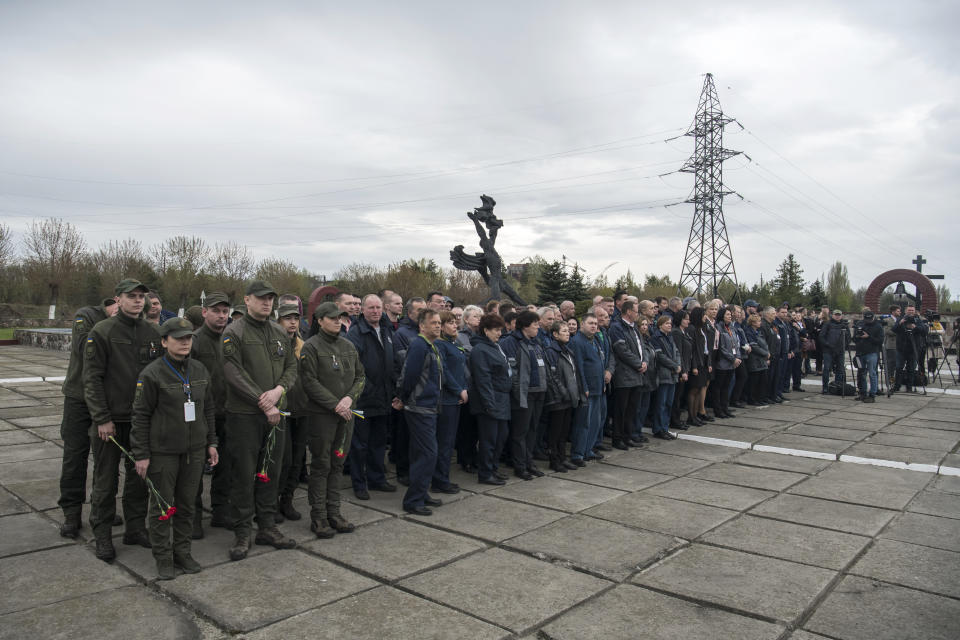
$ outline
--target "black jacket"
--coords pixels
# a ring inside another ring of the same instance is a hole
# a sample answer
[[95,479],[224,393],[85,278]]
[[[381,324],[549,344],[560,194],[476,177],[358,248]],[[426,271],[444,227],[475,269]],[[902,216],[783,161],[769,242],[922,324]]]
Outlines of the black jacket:
[[470,398],[468,405],[472,415],[484,415],[501,420],[509,420],[511,416],[510,393],[512,385],[510,368],[506,356],[499,347],[483,334],[478,334],[471,338],[472,349],[470,354],[469,365],[471,380],[468,394]]
[[884,339],[884,328],[880,322],[874,321],[869,323],[863,322],[860,326],[861,330],[866,333],[866,337],[861,336],[859,331],[857,331],[854,340],[856,347],[856,355],[861,356],[872,353],[879,353],[883,347]]
[[563,345],[554,341],[546,350],[547,363],[551,374],[549,378],[546,405],[549,411],[557,411],[581,406],[586,400],[586,392],[576,368],[574,355],[567,345]]
[[381,339],[377,337],[377,333],[364,317],[360,316],[347,333],[346,337],[355,347],[365,374],[364,386],[357,402],[357,408],[369,416],[389,415],[391,408],[391,402],[395,396],[398,373],[394,350],[394,334],[391,322],[382,320],[379,326]]

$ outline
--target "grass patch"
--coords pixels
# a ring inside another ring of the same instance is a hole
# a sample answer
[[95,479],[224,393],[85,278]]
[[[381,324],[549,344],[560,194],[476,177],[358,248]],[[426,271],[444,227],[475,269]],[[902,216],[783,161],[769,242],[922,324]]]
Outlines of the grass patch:
[[10,340],[14,339],[14,328],[0,328],[0,340]]

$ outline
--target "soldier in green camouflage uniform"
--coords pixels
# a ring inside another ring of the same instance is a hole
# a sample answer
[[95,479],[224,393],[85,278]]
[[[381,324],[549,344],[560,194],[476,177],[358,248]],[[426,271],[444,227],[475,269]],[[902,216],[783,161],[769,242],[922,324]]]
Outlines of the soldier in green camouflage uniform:
[[125,529],[123,544],[151,547],[145,526],[147,499],[145,483],[135,472],[133,464],[109,438],[113,437],[124,447],[128,449],[136,382],[142,369],[162,353],[157,326],[141,318],[147,289],[141,282],[129,279],[120,282],[116,288],[119,310],[116,315],[96,324],[89,334],[84,347],[83,386],[86,403],[92,419],[91,438],[93,443],[94,473],[90,521],[96,541],[96,557],[110,563],[116,556],[111,537],[111,529],[116,512],[116,498],[118,486],[118,466],[122,457],[126,469],[122,501]]
[[160,580],[175,578],[175,566],[187,573],[198,573],[202,568],[190,554],[196,498],[202,479],[204,461],[208,455],[210,464],[216,466],[218,455],[214,424],[215,404],[211,391],[210,376],[202,363],[189,357],[194,330],[191,322],[184,318],[172,317],[160,326],[160,332],[165,355],[147,365],[141,373],[137,384],[130,440],[137,473],[142,477],[148,477],[163,500],[175,509],[173,515],[155,496],[151,496],[148,519],[151,544]]
[[63,444],[63,454],[60,481],[60,496],[58,503],[64,514],[64,521],[59,533],[63,536],[74,539],[78,537],[82,519],[82,505],[85,500],[87,471],[90,448],[90,429],[92,425],[89,411],[84,398],[82,379],[84,358],[83,351],[88,334],[96,323],[116,314],[118,307],[115,299],[107,299],[99,306],[84,307],[76,312],[72,328],[70,361],[62,388],[64,407],[60,433]]
[[[255,514],[259,528],[254,542],[283,549],[296,547],[296,542],[282,534],[276,526],[275,517],[278,500],[278,476],[286,436],[280,411],[286,408],[286,394],[293,386],[297,376],[297,364],[286,333],[269,319],[277,295],[271,284],[263,281],[253,281],[246,288],[245,302],[247,313],[227,326],[222,337],[227,398],[226,405],[229,434],[227,444],[234,468],[231,486],[230,503],[236,518],[234,523],[235,541],[230,550],[230,559],[237,560],[247,557],[252,526]],[[256,477],[261,471],[265,477]]]

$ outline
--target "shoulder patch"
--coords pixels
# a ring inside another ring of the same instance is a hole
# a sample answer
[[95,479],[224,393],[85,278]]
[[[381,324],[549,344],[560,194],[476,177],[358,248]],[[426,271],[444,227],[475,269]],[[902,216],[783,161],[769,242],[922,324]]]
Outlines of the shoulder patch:
[[91,358],[95,355],[96,349],[94,341],[92,338],[88,338],[86,342],[85,351],[85,356]]
[[223,355],[232,355],[235,351],[235,345],[229,337],[223,339]]

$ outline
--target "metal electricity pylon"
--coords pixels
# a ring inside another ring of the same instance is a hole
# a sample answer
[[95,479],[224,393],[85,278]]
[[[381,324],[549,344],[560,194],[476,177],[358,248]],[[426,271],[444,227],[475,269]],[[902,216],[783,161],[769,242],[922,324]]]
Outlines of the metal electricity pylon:
[[708,295],[717,296],[719,285],[725,280],[737,287],[737,278],[723,213],[723,197],[734,192],[725,189],[723,182],[722,163],[741,152],[723,149],[723,132],[725,125],[734,120],[723,114],[711,74],[707,73],[693,125],[684,135],[693,137],[695,141],[695,154],[682,166],[681,171],[696,174],[692,195],[685,201],[694,204],[694,214],[678,288],[688,287],[695,296]]

